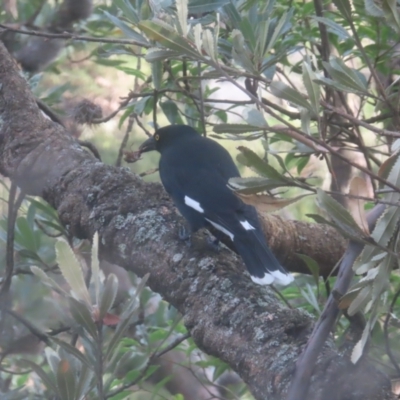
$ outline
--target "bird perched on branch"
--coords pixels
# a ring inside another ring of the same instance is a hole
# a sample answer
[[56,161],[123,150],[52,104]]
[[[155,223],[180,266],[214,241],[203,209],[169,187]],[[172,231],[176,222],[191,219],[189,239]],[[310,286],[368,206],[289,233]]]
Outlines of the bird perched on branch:
[[[170,125],[157,130],[152,137],[145,141],[139,148],[140,153],[156,150],[161,154],[159,170],[162,183],[182,215],[188,221],[191,233],[205,227],[214,227],[218,233],[228,236],[233,242],[236,249],[242,258],[254,282],[263,285],[270,284],[274,282],[285,285],[293,281],[292,275],[287,273],[274,256],[267,244],[255,208],[246,204],[241,200],[227,187],[228,179],[241,176],[229,153],[218,143],[201,135],[191,127],[184,125]],[[191,236],[182,234],[183,239]]]

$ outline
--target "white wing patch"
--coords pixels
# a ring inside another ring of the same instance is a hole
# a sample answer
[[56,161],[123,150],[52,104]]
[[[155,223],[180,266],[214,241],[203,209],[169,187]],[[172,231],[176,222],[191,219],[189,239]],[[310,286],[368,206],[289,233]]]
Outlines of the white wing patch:
[[208,222],[212,224],[214,227],[228,236],[229,236],[232,241],[234,240],[234,235],[229,231],[225,228],[219,224],[214,222],[207,218],[205,218]]
[[185,196],[184,199],[185,204],[188,206],[201,213],[204,213],[204,209],[201,206],[199,202],[187,196]]
[[246,230],[255,230],[255,226],[254,228],[247,220],[243,220],[245,221],[240,221],[240,223],[244,228]]

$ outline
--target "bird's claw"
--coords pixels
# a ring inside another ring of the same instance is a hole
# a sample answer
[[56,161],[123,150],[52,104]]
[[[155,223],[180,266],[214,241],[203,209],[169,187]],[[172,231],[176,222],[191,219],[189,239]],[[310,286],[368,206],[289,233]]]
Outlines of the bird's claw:
[[220,248],[220,243],[219,239],[210,237],[207,237],[207,243],[214,251],[219,252]]
[[179,239],[183,241],[190,247],[192,243],[191,242],[191,234],[189,230],[183,225],[182,224],[179,228],[179,233],[178,231]]

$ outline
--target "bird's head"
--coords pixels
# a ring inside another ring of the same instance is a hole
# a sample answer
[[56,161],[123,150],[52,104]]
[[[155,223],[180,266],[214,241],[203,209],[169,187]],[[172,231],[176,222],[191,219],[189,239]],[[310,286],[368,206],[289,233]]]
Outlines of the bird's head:
[[164,150],[170,146],[172,146],[178,142],[187,138],[193,137],[193,135],[199,136],[197,131],[191,127],[186,125],[170,125],[159,129],[155,131],[154,135],[141,144],[139,148],[140,153],[156,150],[161,153]]

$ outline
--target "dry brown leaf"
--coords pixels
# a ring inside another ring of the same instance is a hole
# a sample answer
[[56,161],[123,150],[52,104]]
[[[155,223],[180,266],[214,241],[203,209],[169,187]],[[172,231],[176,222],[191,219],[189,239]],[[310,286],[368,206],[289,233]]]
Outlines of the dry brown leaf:
[[[349,210],[352,216],[360,228],[368,235],[370,234],[367,221],[365,212],[364,207],[365,200],[354,198],[350,198],[348,203],[349,205]],[[350,183],[349,194],[353,196],[368,197],[368,189],[366,181],[362,178],[357,176],[352,179]]]
[[277,211],[305,197],[311,194],[306,194],[302,195],[292,198],[276,198],[266,194],[255,194],[247,195],[240,193],[234,192],[241,200],[247,204],[254,206],[259,212],[269,213]]

